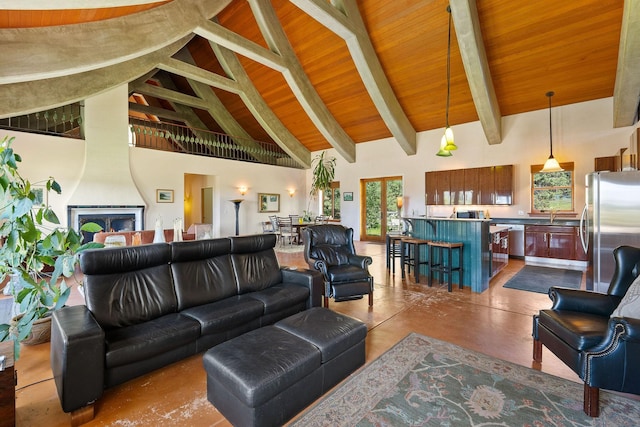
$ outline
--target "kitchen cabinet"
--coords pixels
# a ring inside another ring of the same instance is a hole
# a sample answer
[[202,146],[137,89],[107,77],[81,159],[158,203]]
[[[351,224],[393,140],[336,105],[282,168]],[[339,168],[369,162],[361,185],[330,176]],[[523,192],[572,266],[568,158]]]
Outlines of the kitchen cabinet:
[[572,226],[552,225],[527,225],[525,228],[525,255],[528,256],[574,260],[586,260],[586,255],[582,249],[578,233],[577,227]]
[[425,175],[425,185],[426,205],[448,205],[452,204],[450,194],[450,173],[449,169],[444,171],[439,171],[427,172]]
[[454,170],[426,172],[425,177],[425,204],[430,205],[511,205],[513,198],[513,165],[506,165],[502,166],[495,166]]
[[506,228],[491,232],[490,240],[491,252],[491,277],[495,276],[501,270],[508,265],[509,255],[509,230]]

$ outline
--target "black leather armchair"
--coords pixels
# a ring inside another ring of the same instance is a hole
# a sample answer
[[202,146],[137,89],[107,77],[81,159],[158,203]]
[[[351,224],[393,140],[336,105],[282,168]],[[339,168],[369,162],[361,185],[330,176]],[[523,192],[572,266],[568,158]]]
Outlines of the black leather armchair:
[[369,294],[369,306],[373,305],[373,278],[368,271],[368,267],[372,262],[372,257],[356,255],[353,240],[353,229],[333,224],[307,226],[303,231],[305,248],[304,253],[305,259],[311,268],[321,271],[324,277],[325,288],[324,293],[324,306],[328,307],[330,297],[337,301],[360,298],[365,294]]
[[594,417],[599,416],[599,388],[640,395],[640,319],[610,317],[628,289],[640,272],[640,248],[621,246],[613,250],[616,266],[607,294],[555,287],[550,288],[549,295],[553,303],[551,309],[540,311],[533,319],[533,359],[537,362],[542,362],[542,346],[544,345],[584,380],[584,410],[587,415]]

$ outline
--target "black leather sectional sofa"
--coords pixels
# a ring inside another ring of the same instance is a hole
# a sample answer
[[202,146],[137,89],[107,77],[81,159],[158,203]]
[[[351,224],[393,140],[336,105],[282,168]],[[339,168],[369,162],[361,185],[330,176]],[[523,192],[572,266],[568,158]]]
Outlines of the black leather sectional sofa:
[[267,325],[314,306],[322,306],[322,275],[312,270],[280,268],[274,250],[276,235],[260,235],[90,250],[81,253],[80,264],[84,277],[85,305],[67,307],[53,313],[51,347],[51,365],[63,411],[78,414],[86,420],[93,417],[93,404],[102,394],[105,389],[207,349],[251,330]]

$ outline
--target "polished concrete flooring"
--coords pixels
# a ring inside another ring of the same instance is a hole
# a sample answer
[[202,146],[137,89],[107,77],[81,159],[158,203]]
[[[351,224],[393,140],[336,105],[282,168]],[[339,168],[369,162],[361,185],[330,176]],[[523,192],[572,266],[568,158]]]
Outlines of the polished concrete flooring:
[[[331,301],[330,308],[357,318],[366,323],[369,331],[366,343],[368,363],[390,348],[410,332],[416,332],[532,368],[532,340],[531,335],[532,315],[540,309],[550,307],[550,301],[547,295],[503,288],[502,285],[524,265],[523,261],[512,259],[507,267],[492,279],[490,288],[481,294],[471,293],[469,288],[447,292],[446,285],[427,287],[425,277],[417,285],[412,278],[402,279],[397,267],[395,276],[386,270],[384,244],[356,242],[357,252],[371,256],[374,260],[370,270],[375,279],[374,306],[369,308],[366,299],[336,303]],[[200,354],[108,390],[97,403],[95,419],[86,426],[230,426],[224,418],[206,399],[206,378]],[[16,365],[18,376],[16,412],[18,426],[33,426],[37,425],[58,426],[69,425],[70,416],[61,410],[49,364],[49,343],[31,347],[23,346],[22,356]],[[545,372],[578,382],[578,377],[545,348],[541,370]],[[278,254],[281,265],[306,267],[302,252]],[[75,292],[70,303],[81,303],[81,297]]]

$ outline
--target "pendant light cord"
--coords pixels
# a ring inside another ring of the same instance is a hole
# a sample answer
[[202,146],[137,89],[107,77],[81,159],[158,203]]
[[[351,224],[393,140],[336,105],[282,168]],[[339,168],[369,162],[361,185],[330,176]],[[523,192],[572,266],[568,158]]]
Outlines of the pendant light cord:
[[446,66],[447,80],[447,87],[446,110],[446,127],[449,128],[449,123],[448,119],[449,115],[450,88],[450,61],[451,39],[451,18],[452,20],[450,4],[447,7],[447,12],[449,13],[448,30],[448,37],[447,60]]
[[549,100],[549,123],[550,143],[550,156],[553,157],[552,138],[552,124],[551,107],[552,109],[551,103],[551,99],[555,92],[551,91],[546,94],[548,96]]

